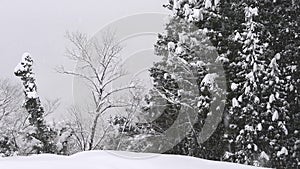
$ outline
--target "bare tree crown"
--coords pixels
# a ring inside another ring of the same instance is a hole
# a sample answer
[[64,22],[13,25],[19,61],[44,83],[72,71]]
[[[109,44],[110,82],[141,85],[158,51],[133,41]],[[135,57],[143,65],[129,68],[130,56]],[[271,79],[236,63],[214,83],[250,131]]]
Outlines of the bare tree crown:
[[86,82],[88,85],[94,105],[94,108],[89,112],[92,116],[91,123],[88,130],[83,127],[84,122],[77,111],[72,110],[72,114],[74,115],[77,128],[81,131],[77,133],[77,139],[78,143],[83,150],[89,149],[90,150],[95,149],[104,137],[101,137],[95,140],[98,135],[97,132],[99,125],[99,118],[110,109],[129,106],[129,104],[119,100],[116,100],[115,95],[117,93],[135,88],[135,85],[129,85],[113,88],[112,84],[127,74],[122,70],[122,63],[121,52],[123,48],[121,44],[116,39],[116,34],[110,31],[106,31],[100,39],[93,38],[89,40],[88,36],[82,33],[67,33],[66,38],[72,43],[72,47],[66,49],[66,53],[69,58],[77,63],[77,70],[70,71],[66,70],[62,66],[58,71],[61,73],[79,78]]

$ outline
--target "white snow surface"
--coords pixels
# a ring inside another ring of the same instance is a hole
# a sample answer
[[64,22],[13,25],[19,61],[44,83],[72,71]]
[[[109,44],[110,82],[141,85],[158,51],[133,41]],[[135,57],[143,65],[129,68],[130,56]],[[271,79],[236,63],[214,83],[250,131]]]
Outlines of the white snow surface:
[[210,161],[191,157],[175,155],[148,154],[144,153],[116,152],[118,151],[91,151],[87,152],[83,152],[70,156],[62,156],[47,154],[38,155],[34,155],[26,157],[22,157],[18,156],[14,157],[0,158],[0,168],[3,169],[68,169],[142,169],[140,168],[147,169],[216,169],[254,169],[258,167],[249,166],[231,163]]

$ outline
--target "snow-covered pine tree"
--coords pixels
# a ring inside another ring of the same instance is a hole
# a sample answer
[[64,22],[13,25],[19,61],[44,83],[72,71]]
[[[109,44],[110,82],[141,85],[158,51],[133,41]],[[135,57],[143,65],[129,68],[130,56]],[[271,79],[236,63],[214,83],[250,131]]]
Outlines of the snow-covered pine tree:
[[[156,106],[160,104],[157,98],[160,97],[167,100],[166,109],[162,112],[146,112],[154,116],[158,113],[162,113],[152,124],[152,128],[160,128],[163,132],[174,123],[183,104],[183,100],[188,101],[190,106],[198,112],[198,118],[196,124],[193,124],[192,130],[177,146],[165,153],[182,154],[210,159],[219,160],[223,154],[224,145],[220,142],[223,130],[222,123],[218,126],[209,126],[214,129],[218,128],[214,135],[207,141],[203,144],[199,145],[198,137],[205,125],[208,126],[204,121],[209,117],[218,117],[214,120],[221,119],[217,113],[222,106],[211,107],[212,100],[218,100],[220,96],[213,95],[212,93],[217,93],[222,94],[221,86],[216,85],[222,78],[223,69],[214,65],[217,57],[216,49],[211,44],[206,35],[215,31],[206,28],[200,29],[191,22],[196,21],[203,21],[204,17],[212,19],[218,16],[212,11],[217,7],[217,1],[212,4],[204,4],[194,1],[170,1],[167,7],[173,10],[174,15],[167,24],[165,29],[165,33],[159,35],[158,40],[155,46],[156,54],[162,56],[162,61],[156,63],[150,71],[154,81],[154,90],[150,93],[151,97],[150,104]],[[193,70],[190,72],[194,77],[195,83],[186,79],[187,74],[187,70]],[[191,92],[188,87],[181,84],[193,84],[199,92]],[[201,135],[203,138],[209,136]]]
[[17,65],[14,72],[16,76],[21,78],[24,88],[25,100],[23,105],[29,114],[29,118],[28,118],[31,130],[27,132],[27,145],[32,149],[28,151],[28,154],[37,153],[37,154],[44,153],[56,153],[56,147],[54,143],[54,138],[56,135],[55,131],[54,131],[47,126],[44,119],[44,110],[41,104],[39,97],[37,93],[37,86],[36,86],[34,74],[32,69],[33,65],[33,59],[29,53],[24,53],[22,56],[21,62]]
[[299,149],[296,145],[300,138],[299,129],[300,125],[299,122],[300,118],[299,109],[299,87],[300,83],[299,78],[299,51],[300,39],[299,35],[300,31],[299,26],[300,16],[299,18],[300,10],[299,11],[300,1],[290,1],[285,0],[281,1],[265,2],[260,4],[262,9],[267,9],[262,11],[261,19],[266,27],[265,35],[265,39],[269,44],[268,51],[269,61],[267,81],[273,84],[268,86],[268,91],[265,96],[275,98],[273,102],[268,104],[269,112],[271,111],[269,119],[271,123],[269,126],[271,130],[268,134],[273,133],[271,137],[269,134],[270,149],[272,167],[280,168],[280,167],[285,166],[288,168],[297,168],[299,165]]
[[262,101],[262,92],[265,88],[262,84],[263,78],[266,75],[265,70],[264,52],[268,44],[263,44],[260,39],[262,27],[262,25],[254,20],[258,13],[258,8],[252,4],[242,4],[244,7],[245,23],[241,24],[245,27],[242,32],[236,31],[233,40],[241,43],[241,48],[236,59],[231,63],[237,68],[236,77],[231,82],[231,89],[235,96],[232,100],[232,105],[229,110],[230,116],[230,127],[236,135],[233,139],[234,152],[232,152],[234,161],[239,163],[255,165],[260,165],[258,160],[260,155],[263,151],[263,147],[265,146],[261,140],[264,139],[263,125],[267,122],[262,118],[263,114]]
[[[193,58],[189,50],[191,44],[189,44],[190,36],[190,30],[188,30],[188,23],[181,19],[172,18],[166,26],[166,34],[159,34],[159,39],[155,45],[156,53],[157,55],[162,56],[162,61],[156,63],[150,71],[152,77],[154,81],[154,90],[149,94],[151,95],[150,104],[154,106],[160,105],[158,98],[164,98],[168,100],[164,108],[163,112],[158,112],[150,111],[146,113],[155,117],[160,113],[162,114],[151,123],[154,129],[160,128],[160,132],[163,132],[169,128],[174,122],[178,118],[178,114],[181,108],[182,108],[179,102],[181,95],[184,95],[184,92],[189,92],[181,89],[178,84],[178,80],[183,79],[182,75],[183,71],[181,66],[178,67],[176,62],[180,62],[181,59],[187,67],[190,67],[189,63],[191,62]],[[194,133],[190,133],[181,143],[170,150],[166,153],[193,155],[198,151],[198,148]],[[204,77],[204,68],[202,71]],[[201,69],[201,66],[198,68]],[[152,110],[151,108],[148,110]],[[171,71],[164,71],[169,70]]]
[[[185,0],[170,0],[166,7],[173,11],[174,17],[184,19],[194,23],[200,29],[206,29],[210,30],[208,34],[213,45],[217,49],[219,56],[218,60],[224,64],[226,73],[228,90],[226,114],[230,114],[231,110],[241,110],[233,107],[244,106],[239,104],[239,97],[244,90],[239,90],[243,84],[250,80],[251,74],[246,74],[247,70],[243,70],[242,64],[237,66],[238,60],[243,60],[242,56],[245,43],[241,43],[235,39],[243,38],[240,32],[244,32],[245,26],[244,8],[248,6],[255,11],[255,6],[260,11],[258,16],[255,17],[255,21],[259,23],[259,27],[255,30],[258,34],[260,38],[258,44],[264,48],[263,55],[259,52],[263,57],[254,61],[259,63],[248,65],[248,68],[254,70],[258,68],[256,75],[260,76],[257,88],[251,88],[254,93],[252,102],[254,107],[250,106],[253,111],[253,116],[247,111],[248,118],[239,119],[240,115],[236,114],[236,116],[230,115],[228,119],[224,117],[224,122],[228,124],[228,132],[224,135],[224,139],[228,140],[228,151],[224,157],[229,156],[236,153],[238,149],[234,143],[235,139],[240,133],[239,128],[245,128],[247,122],[242,119],[250,119],[254,120],[253,125],[257,131],[252,131],[258,135],[251,138],[252,140],[263,145],[261,150],[257,152],[258,157],[245,157],[250,159],[255,158],[260,161],[260,165],[275,167],[282,167],[286,164],[293,167],[298,166],[299,144],[299,103],[299,25],[299,1],[278,1],[232,0],[228,1],[196,0],[187,1]],[[278,140],[275,147],[270,146],[274,140]],[[273,127],[275,128],[271,133],[268,129]],[[249,146],[244,147],[246,152]],[[277,159],[277,154],[282,157]],[[284,159],[289,163],[283,163]],[[270,112],[267,108],[274,110]],[[280,54],[281,59],[277,59]],[[285,134],[287,128],[288,135]],[[273,82],[279,79],[277,83]],[[243,101],[242,104],[248,104]],[[233,131],[231,128],[237,128]],[[230,161],[236,161],[234,158]],[[249,75],[248,78],[244,76]]]
[[[295,3],[294,4],[289,1],[280,1],[280,3],[275,1],[265,1],[261,2],[249,1],[249,4],[255,4],[260,11],[256,19],[261,25],[260,38],[260,43],[265,45],[266,47],[263,54],[264,56],[262,65],[264,68],[262,72],[264,77],[261,81],[260,86],[260,106],[256,106],[256,111],[259,112],[262,126],[262,131],[258,133],[258,140],[263,149],[258,158],[262,166],[279,167],[290,165],[293,167],[298,164],[296,155],[291,155],[296,153],[293,146],[300,136],[289,131],[291,127],[293,132],[295,128],[300,125],[296,122],[299,118],[297,110],[294,109],[296,104],[298,90],[292,87],[300,85],[290,77],[297,76],[297,54],[299,49],[295,44],[299,44],[299,40],[298,36],[299,29],[294,27],[297,25],[297,12],[300,5]],[[238,37],[241,35],[236,33],[234,37]],[[233,92],[229,95],[235,95],[237,92]],[[232,71],[238,73],[242,71]],[[293,71],[290,70],[294,67]],[[285,56],[283,58],[283,52]],[[295,117],[292,119],[289,117]]]
[[[173,11],[174,18],[181,18],[193,23],[199,30],[207,30],[206,35],[212,43],[219,55],[216,61],[223,63],[225,70],[227,79],[226,83],[230,92],[231,80],[229,79],[234,79],[238,71],[235,66],[229,63],[235,60],[237,53],[241,49],[241,44],[232,40],[233,33],[236,29],[242,31],[243,27],[240,23],[244,23],[244,7],[241,8],[240,1],[217,1],[206,0],[184,1],[172,0],[165,6]],[[210,159],[221,159],[223,155],[226,156],[231,153],[225,153],[225,150],[231,150],[230,144],[237,133],[231,133],[227,132],[225,135],[223,130],[225,130],[234,125],[229,125],[228,120],[228,111],[225,111],[223,120],[220,126],[221,126],[209,140],[204,143],[212,146],[207,146],[207,150],[197,154],[198,157],[207,157],[208,152],[214,151],[214,148],[218,149],[218,153],[214,154]],[[230,109],[231,100],[235,96],[229,93],[226,109]],[[215,147],[219,144],[223,145],[219,148]],[[228,142],[226,145],[226,139]]]
[[[160,35],[156,47],[157,54],[162,56],[163,60],[155,65],[151,71],[153,77],[156,82],[154,87],[169,98],[181,99],[177,93],[181,90],[175,86],[178,79],[164,71],[167,66],[170,71],[175,64],[169,59],[176,55],[185,61],[187,66],[193,66],[194,62],[191,58],[205,63],[196,69],[199,85],[208,73],[205,62],[201,56],[193,53],[200,50],[193,49],[191,43],[182,43],[181,35],[186,35],[184,39],[188,42],[190,38],[197,41],[192,34],[186,34],[182,25],[193,24],[197,27],[188,33],[205,30],[207,36],[218,53],[217,61],[222,62],[225,69],[228,89],[225,112],[222,125],[208,141],[201,145],[196,144],[195,137],[191,134],[168,153],[184,154],[212,159],[218,159],[263,166],[280,168],[284,167],[295,168],[299,167],[299,123],[300,119],[299,108],[299,101],[300,75],[299,71],[300,35],[299,25],[300,19],[299,1],[290,1],[286,0],[276,1],[234,0],[170,0],[166,7],[173,11],[173,17],[167,25],[165,34]],[[165,116],[157,123],[167,128],[170,124],[165,120],[172,120],[173,116],[164,112]],[[204,124],[200,122],[208,113],[205,108],[200,106],[201,115],[199,119],[199,128]],[[199,90],[200,96],[208,100],[201,102],[205,104],[210,102],[209,96]],[[215,149],[219,149],[219,153],[211,153]],[[171,109],[176,115],[176,109]],[[152,97],[158,94],[152,93]],[[155,105],[154,101],[151,105]],[[219,144],[223,146],[215,146]]]
[[281,57],[280,53],[277,53],[266,68],[267,73],[264,79],[264,87],[262,93],[265,100],[264,108],[265,116],[263,117],[265,122],[263,127],[265,128],[265,132],[263,136],[265,143],[264,145],[267,153],[270,157],[272,165],[277,167],[282,166],[287,166],[284,163],[288,154],[286,154],[287,150],[284,142],[288,139],[289,132],[286,126],[288,115],[287,117],[288,109],[288,103],[286,100],[287,93],[284,88],[285,84],[285,80],[281,80],[285,77],[283,76],[278,63],[280,61]]
[[[216,85],[218,81],[223,80],[218,76],[224,76],[218,73],[223,73],[214,63],[217,56],[214,49],[211,45],[209,41],[205,39],[208,29],[200,30],[192,24],[181,18],[174,17],[167,23],[165,33],[159,35],[159,39],[155,46],[156,54],[162,56],[162,60],[156,63],[150,70],[151,75],[154,81],[154,87],[150,92],[146,100],[149,104],[144,108],[143,119],[156,119],[148,124],[137,124],[135,125],[141,133],[137,133],[137,135],[162,134],[169,128],[179,119],[182,123],[187,123],[186,118],[179,118],[179,113],[183,107],[187,105],[197,113],[198,118],[195,124],[191,124],[193,129],[188,133],[184,133],[184,138],[169,138],[177,140],[180,139],[178,145],[164,153],[181,154],[200,157],[217,160],[223,155],[223,146],[219,139],[220,134],[214,134],[209,141],[205,142],[203,145],[199,145],[198,137],[205,124],[204,120],[208,117],[215,119],[220,118],[214,111],[222,111],[221,104],[212,108],[210,105],[212,100],[218,100],[220,96],[211,94],[211,92],[220,94],[225,91],[219,89],[223,87]],[[214,129],[218,127],[218,133],[223,132],[221,125],[219,126],[210,126],[206,123],[206,128],[210,128]],[[203,140],[208,136],[202,133]],[[132,133],[133,129],[126,133]],[[147,136],[141,138],[146,140]],[[166,140],[161,140],[162,144]],[[195,88],[197,92],[193,91]]]

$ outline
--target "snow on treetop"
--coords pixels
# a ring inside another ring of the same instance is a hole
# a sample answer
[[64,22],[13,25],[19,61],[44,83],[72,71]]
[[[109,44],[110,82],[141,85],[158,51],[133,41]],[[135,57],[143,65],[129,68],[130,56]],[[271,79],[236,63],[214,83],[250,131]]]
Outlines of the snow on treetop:
[[26,71],[29,71],[31,67],[33,64],[33,60],[31,55],[29,54],[31,53],[25,52],[22,56],[20,63],[16,66],[14,71],[17,76],[19,75],[17,74],[20,74]]
[[278,60],[280,60],[281,56],[280,53],[278,53],[273,57],[276,58]]
[[246,17],[252,17],[253,15],[256,16],[258,15],[258,8],[256,7],[254,8],[250,7],[246,7],[245,10]]
[[32,55],[28,52],[24,52],[22,56],[22,59],[27,57],[28,56],[32,57],[30,56]]

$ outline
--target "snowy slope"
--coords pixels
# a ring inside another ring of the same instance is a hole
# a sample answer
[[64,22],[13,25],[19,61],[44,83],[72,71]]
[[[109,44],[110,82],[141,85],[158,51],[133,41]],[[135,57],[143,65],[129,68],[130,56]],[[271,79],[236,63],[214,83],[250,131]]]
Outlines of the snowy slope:
[[89,152],[85,152],[79,153],[69,157],[46,154],[40,155],[35,155],[28,157],[18,157],[0,158],[0,169],[215,169],[213,168],[222,169],[255,169],[255,167],[241,165],[222,162],[216,162],[194,158],[184,156],[168,155],[148,154],[123,152],[107,151],[91,151]]

